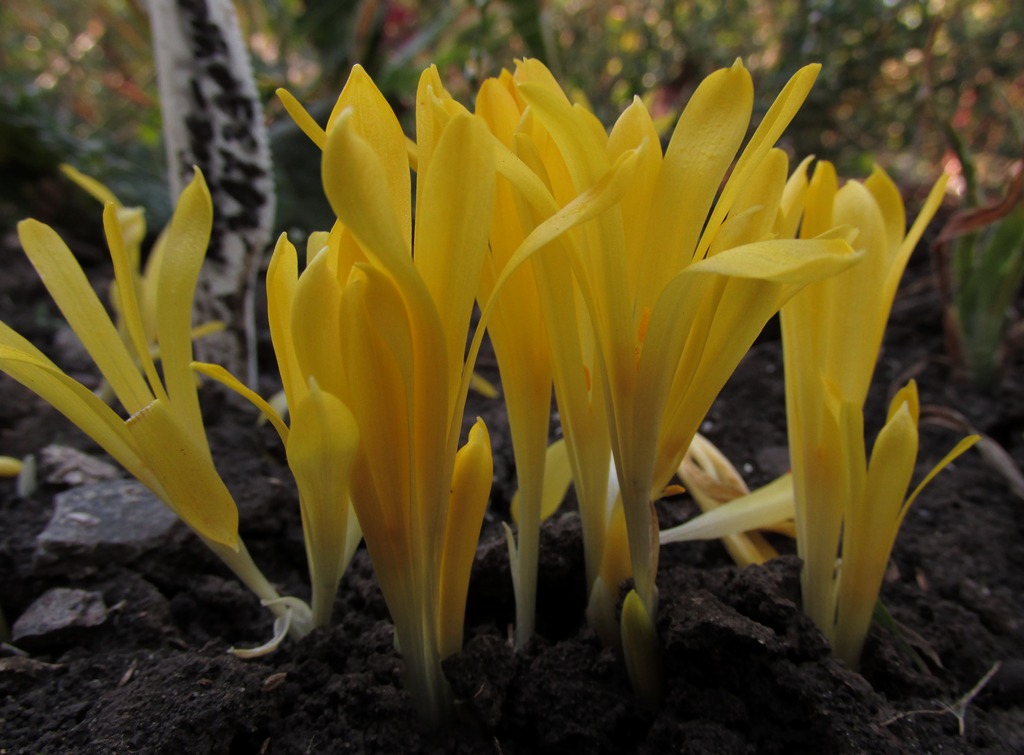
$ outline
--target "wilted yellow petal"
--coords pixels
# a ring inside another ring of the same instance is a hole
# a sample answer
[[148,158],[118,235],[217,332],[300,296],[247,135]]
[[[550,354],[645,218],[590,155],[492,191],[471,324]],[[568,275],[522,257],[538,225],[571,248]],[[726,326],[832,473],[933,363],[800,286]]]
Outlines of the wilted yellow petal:
[[660,540],[662,545],[670,543],[723,538],[729,535],[772,527],[794,517],[792,475],[787,473],[747,495],[733,500],[701,514],[683,524],[661,531]]

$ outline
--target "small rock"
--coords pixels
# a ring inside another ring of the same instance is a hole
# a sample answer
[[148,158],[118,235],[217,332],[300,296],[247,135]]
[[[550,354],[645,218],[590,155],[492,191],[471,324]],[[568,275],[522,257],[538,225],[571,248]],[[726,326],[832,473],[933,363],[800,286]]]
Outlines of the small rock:
[[75,485],[92,484],[99,482],[121,478],[121,471],[114,465],[70,447],[53,444],[41,449],[41,466],[46,482],[53,484]]
[[759,469],[764,473],[773,479],[782,475],[789,471],[791,467],[790,463],[788,446],[766,446],[757,451],[755,455],[755,460]]
[[136,481],[124,479],[77,487],[56,495],[54,512],[44,531],[37,537],[34,567],[39,572],[86,573],[110,561],[125,563],[163,543],[177,531],[184,531],[185,527],[175,515],[145,487]]
[[69,588],[54,588],[49,590],[28,607],[24,613],[13,623],[12,638],[15,644],[27,649],[34,649],[77,640],[83,631],[99,626],[106,621],[107,609],[101,593]]

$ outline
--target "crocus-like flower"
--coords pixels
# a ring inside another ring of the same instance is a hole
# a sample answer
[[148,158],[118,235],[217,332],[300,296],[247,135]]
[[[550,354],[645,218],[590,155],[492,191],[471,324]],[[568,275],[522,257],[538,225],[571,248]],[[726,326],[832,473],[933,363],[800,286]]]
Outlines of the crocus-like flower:
[[[534,632],[539,537],[548,453],[546,449],[550,420],[552,381],[551,355],[532,260],[528,260],[509,277],[496,301],[487,326],[501,373],[515,459],[518,485],[514,514],[518,528],[518,542],[507,532],[516,604],[516,644],[521,647]],[[511,182],[500,180],[496,189],[496,206],[490,231],[489,254],[483,266],[479,295],[481,306],[491,299],[499,276],[528,234],[516,209],[516,199]],[[511,77],[506,71],[500,79],[486,80],[476,98],[476,111],[505,148],[512,149],[519,110]],[[565,460],[564,445],[553,446],[553,454]]]
[[[516,91],[525,106],[516,153],[548,186],[556,208],[610,181],[615,165],[630,164],[615,206],[607,206],[536,259],[547,309],[557,395],[574,473],[591,474],[608,464],[586,456],[600,442],[571,425],[573,415],[593,417],[592,407],[603,407],[621,502],[608,505],[605,490],[580,497],[583,514],[603,530],[601,563],[622,558],[622,539],[626,540],[635,590],[627,597],[622,616],[623,643],[632,680],[643,697],[657,697],[656,587],[658,532],[651,505],[669,481],[713,399],[768,318],[805,283],[839,272],[855,260],[844,240],[836,236],[798,242],[774,238],[774,224],[787,176],[786,157],[772,146],[799,107],[816,74],[813,66],[803,70],[789,83],[744,150],[716,202],[716,195],[748,128],[753,99],[752,79],[740,63],[703,81],[680,118],[666,153],[662,156],[655,126],[639,99],[623,113],[609,136],[588,111],[572,105],[549,73],[538,61],[523,61],[515,73]],[[604,587],[611,602],[616,583]],[[564,328],[565,314],[577,325]],[[537,220],[546,219],[536,201]]]
[[[141,246],[146,234],[145,212],[142,207],[125,207],[112,191],[101,183],[68,165],[61,165],[64,175],[104,205],[111,204],[120,229],[131,277],[136,289],[135,293],[144,338],[154,359],[159,357],[157,330],[157,308],[159,272],[166,248],[166,233],[161,233],[149,253],[144,268],[141,263]],[[122,338],[131,351],[131,336],[128,331],[126,319],[121,309],[121,298],[115,281],[111,288],[110,303],[115,315],[115,323]],[[223,330],[224,325],[222,321],[210,321],[192,329],[192,340]],[[114,398],[106,381],[96,392],[109,403]]]
[[116,204],[108,201],[104,210],[104,226],[114,268],[118,305],[130,341],[123,340],[70,250],[50,227],[33,220],[22,221],[17,228],[22,246],[71,328],[76,333],[127,414],[126,420],[4,323],[0,323],[0,368],[58,409],[174,511],[274,612],[300,634],[309,624],[294,606],[283,602],[252,561],[238,535],[238,511],[232,497],[214,467],[201,418],[195,378],[190,367],[192,352],[192,296],[210,236],[213,209],[203,177],[199,172],[182,194],[163,243],[170,252],[160,266],[154,314],[162,363],[162,378],[155,366],[145,332],[137,294],[136,273],[122,234],[122,221]]
[[[416,212],[413,219],[409,147],[395,114],[365,72],[355,67],[332,114],[323,141],[323,182],[339,222],[298,280],[291,309],[290,335],[296,356],[291,366],[304,379],[313,378],[324,394],[338,397],[351,411],[360,434],[352,474],[351,496],[374,568],[395,625],[398,645],[406,662],[407,684],[423,720],[436,726],[448,715],[452,697],[439,661],[461,647],[468,578],[491,485],[492,465],[488,432],[478,419],[461,451],[458,447],[472,363],[465,360],[465,342],[487,246],[495,189],[494,149],[484,125],[450,98],[433,68],[424,72],[417,95]],[[318,134],[307,122],[307,133]]]
[[910,504],[927,481],[978,439],[974,435],[963,440],[931,471],[910,497],[904,497],[916,463],[918,406],[916,387],[911,382],[895,396],[868,463],[864,446],[863,409],[891,306],[909,256],[941,201],[945,181],[937,182],[912,228],[907,232],[904,206],[897,187],[879,168],[863,183],[849,181],[841,189],[831,163],[819,163],[808,186],[805,161],[789,183],[780,223],[808,239],[837,224],[857,230],[853,243],[865,261],[838,276],[807,287],[781,310],[787,407],[798,552],[803,559],[802,584],[804,609],[832,641],[835,654],[852,665],[857,663],[896,533]]

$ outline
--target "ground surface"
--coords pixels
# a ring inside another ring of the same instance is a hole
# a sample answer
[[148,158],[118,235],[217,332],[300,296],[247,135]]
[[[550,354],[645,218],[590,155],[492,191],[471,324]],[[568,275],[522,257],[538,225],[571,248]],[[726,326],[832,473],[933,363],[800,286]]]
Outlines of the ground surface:
[[[16,499],[13,482],[0,480],[0,606],[11,624],[49,587],[74,587],[99,592],[109,612],[101,625],[46,641],[22,658],[0,656],[0,752],[15,753],[776,753],[1024,753],[1024,504],[974,451],[941,476],[911,510],[896,548],[882,596],[925,662],[915,665],[892,631],[872,629],[860,674],[831,659],[823,638],[799,612],[798,561],[789,556],[762,568],[736,569],[718,543],[666,547],[659,576],[667,698],[656,711],[635,703],[622,667],[583,624],[582,551],[576,514],[559,515],[544,531],[538,637],[523,653],[513,654],[507,640],[513,616],[511,582],[497,523],[506,510],[514,471],[499,409],[477,398],[473,409],[489,421],[497,455],[494,499],[470,588],[466,649],[445,667],[459,699],[459,720],[450,732],[432,736],[418,729],[401,683],[402,662],[393,647],[388,614],[362,551],[341,584],[333,627],[253,662],[227,655],[229,645],[259,644],[269,636],[271,622],[252,598],[193,537],[174,537],[127,560],[112,559],[91,570],[34,567],[35,539],[51,517],[53,496],[67,486],[46,484],[28,499]],[[983,397],[953,378],[943,360],[939,307],[924,254],[913,265],[895,308],[869,409],[876,430],[888,391],[912,374],[919,379],[923,403],[955,408],[1005,446],[1019,465],[1024,461],[1024,386],[1017,362],[996,397]],[[305,565],[296,497],[273,432],[254,426],[252,415],[212,393],[204,397],[216,459],[242,509],[242,533],[256,560],[285,593],[305,595]],[[778,333],[769,327],[709,415],[705,430],[757,485],[786,468],[783,391]],[[0,315],[64,364],[54,311],[9,238],[1,244]],[[18,385],[3,377],[0,381],[0,453],[19,456],[57,441],[96,453],[95,447]],[[959,437],[948,429],[929,427],[922,432],[921,474]],[[1002,669],[966,709],[963,732],[947,710],[999,661]],[[99,250],[80,244],[91,276],[99,283],[110,273]],[[680,499],[662,513],[673,522],[693,513],[690,504]]]

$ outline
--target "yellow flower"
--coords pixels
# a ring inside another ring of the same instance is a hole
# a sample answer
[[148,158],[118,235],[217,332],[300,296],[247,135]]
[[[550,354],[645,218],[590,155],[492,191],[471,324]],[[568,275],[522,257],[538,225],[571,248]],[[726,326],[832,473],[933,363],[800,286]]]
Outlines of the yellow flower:
[[[518,485],[513,514],[518,527],[518,544],[508,529],[507,533],[516,603],[516,646],[521,647],[534,633],[540,523],[545,495],[545,469],[548,464],[546,447],[549,431],[552,384],[551,359],[532,260],[527,260],[507,279],[495,302],[487,327],[501,374],[515,458]],[[494,294],[499,276],[528,234],[518,214],[512,184],[502,179],[496,187],[495,210],[490,230],[489,252],[483,266],[478,298],[482,307]],[[506,72],[501,78],[485,81],[476,97],[476,111],[504,147],[511,149],[520,112],[510,74]],[[552,464],[567,467],[563,443],[553,447]],[[556,505],[560,497],[555,490],[547,496]],[[555,474],[549,467],[548,480]]]
[[928,474],[911,496],[904,498],[917,459],[917,387],[911,382],[892,400],[886,424],[876,442],[868,465],[864,447],[863,408],[896,289],[910,255],[940,203],[945,181],[937,182],[912,228],[907,232],[904,207],[897,186],[878,168],[865,183],[849,181],[841,189],[831,163],[819,163],[808,185],[805,162],[790,181],[780,223],[808,239],[837,224],[856,230],[852,243],[864,258],[860,264],[833,278],[807,287],[781,310],[787,403],[798,551],[804,561],[802,576],[804,609],[832,641],[835,654],[856,666],[895,536],[907,508],[927,481],[978,439],[967,437]]
[[[811,66],[795,75],[744,149],[716,203],[716,195],[748,129],[754,95],[749,74],[740,64],[712,75],[700,86],[680,118],[666,153],[662,156],[655,126],[639,99],[624,112],[608,136],[590,112],[572,104],[540,62],[524,60],[515,73],[516,91],[524,105],[515,152],[548,187],[553,206],[567,208],[576,198],[618,179],[623,184],[615,199],[556,244],[559,248],[535,257],[553,355],[555,388],[585,521],[601,533],[584,543],[603,548],[591,593],[591,614],[607,617],[613,609],[595,607],[595,598],[612,603],[617,582],[601,585],[609,564],[621,563],[623,530],[638,599],[622,614],[627,656],[635,650],[631,669],[656,669],[654,628],[658,535],[652,504],[672,476],[713,399],[768,318],[805,283],[837,272],[855,261],[842,238],[826,238],[795,242],[774,237],[774,223],[787,177],[785,154],[771,148],[805,97],[816,71]],[[622,508],[587,479],[607,478],[607,451],[601,460],[596,451],[611,448]],[[658,680],[632,677],[642,696],[655,697]],[[580,429],[596,419],[597,426],[608,425],[604,449],[595,433]],[[539,223],[552,213],[527,197]]]
[[[106,186],[68,165],[62,165],[61,170],[65,176],[104,205],[111,204],[120,230],[128,266],[131,272],[144,338],[153,359],[159,358],[157,326],[157,301],[159,294],[160,267],[166,250],[166,230],[159,235],[148,257],[144,269],[141,263],[141,246],[146,234],[145,211],[140,207],[126,207]],[[114,320],[118,330],[129,349],[133,349],[125,315],[121,309],[121,297],[116,280],[111,286],[110,303],[115,315]],[[192,331],[192,340],[223,330],[223,322],[211,321],[195,327]],[[105,380],[97,392],[108,403],[115,399]]]
[[395,625],[398,644],[406,663],[407,683],[421,717],[435,726],[450,714],[451,695],[439,661],[461,648],[466,592],[491,482],[492,464],[487,430],[478,419],[461,451],[458,446],[472,363],[465,360],[465,342],[486,252],[495,192],[494,149],[484,126],[449,97],[433,68],[423,72],[417,96],[416,213],[413,219],[409,146],[395,115],[366,73],[355,67],[329,120],[323,143],[323,182],[339,221],[298,280],[291,309],[290,333],[274,334],[275,345],[292,340],[295,358],[287,366],[348,406],[360,433],[352,474],[351,494],[371,559]]
[[[255,566],[239,538],[237,507],[215,468],[206,439],[191,362],[191,322],[193,293],[210,235],[213,208],[202,174],[198,173],[182,194],[166,235],[166,248],[172,251],[160,267],[154,316],[163,367],[161,377],[151,356],[137,294],[136,270],[122,234],[123,220],[115,203],[107,202],[104,211],[104,226],[113,262],[118,300],[128,341],[123,340],[69,249],[50,227],[33,220],[19,222],[18,235],[24,249],[71,328],[76,333],[127,414],[127,421],[89,390],[66,374],[40,351],[5,324],[0,323],[0,368],[58,409],[173,510],[264,601],[280,601],[280,597]],[[294,631],[302,631],[303,621],[290,607],[277,602],[271,607],[280,618],[295,618]]]

